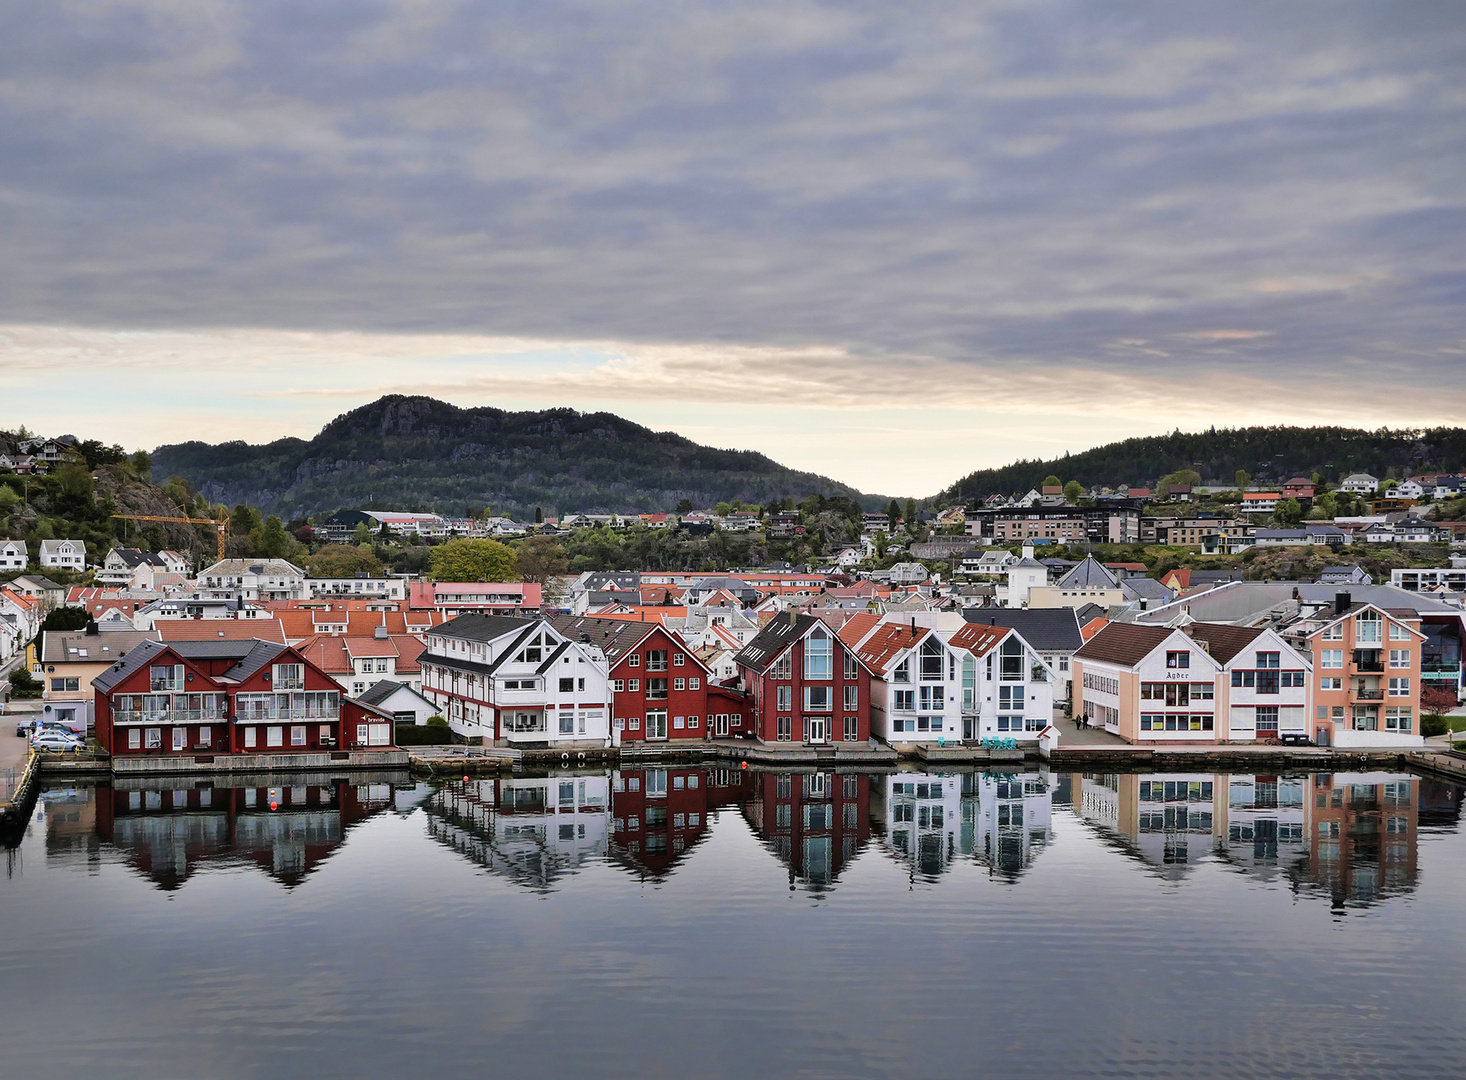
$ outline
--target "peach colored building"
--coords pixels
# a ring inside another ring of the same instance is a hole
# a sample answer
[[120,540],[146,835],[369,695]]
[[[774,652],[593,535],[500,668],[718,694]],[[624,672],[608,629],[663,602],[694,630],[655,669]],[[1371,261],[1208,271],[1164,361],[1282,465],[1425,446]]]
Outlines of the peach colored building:
[[1340,594],[1332,615],[1306,638],[1312,653],[1315,674],[1313,725],[1318,743],[1338,746],[1423,745],[1418,726],[1424,636],[1419,613],[1410,609],[1384,609],[1371,604],[1349,602],[1347,594]]

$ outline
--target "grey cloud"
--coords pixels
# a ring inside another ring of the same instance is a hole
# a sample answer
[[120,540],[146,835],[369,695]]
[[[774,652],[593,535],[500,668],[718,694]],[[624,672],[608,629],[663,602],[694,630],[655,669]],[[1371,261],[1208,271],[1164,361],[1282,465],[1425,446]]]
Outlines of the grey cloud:
[[7,3],[0,46],[0,322],[112,327],[245,327],[419,331],[834,348],[876,361],[921,356],[993,370],[1091,367],[1142,375],[1179,364],[1200,375],[1289,376],[1380,370],[1426,380],[1461,374],[1466,208],[1466,16],[1458,4],[1079,4],[553,3],[529,4],[174,2]]

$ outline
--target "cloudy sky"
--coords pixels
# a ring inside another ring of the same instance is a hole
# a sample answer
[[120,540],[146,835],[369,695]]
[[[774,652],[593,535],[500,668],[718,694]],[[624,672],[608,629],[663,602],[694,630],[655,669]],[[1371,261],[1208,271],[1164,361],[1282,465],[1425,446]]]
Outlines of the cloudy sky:
[[0,0],[0,422],[150,446],[164,441],[309,435],[328,418],[386,392],[425,392],[465,405],[605,409],[715,445],[752,448],[874,491],[927,494],[973,468],[1169,429],[1262,422],[1414,425],[1466,421],[1466,9],[1460,2],[1192,3],[662,1]]

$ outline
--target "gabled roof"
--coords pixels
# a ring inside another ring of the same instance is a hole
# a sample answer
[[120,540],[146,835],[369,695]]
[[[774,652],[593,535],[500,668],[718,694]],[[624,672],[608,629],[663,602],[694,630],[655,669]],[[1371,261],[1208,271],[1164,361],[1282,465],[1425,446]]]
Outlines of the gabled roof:
[[243,660],[252,652],[257,642],[226,641],[183,641],[175,642],[143,641],[130,649],[122,661],[93,679],[92,684],[95,689],[107,692],[144,666],[154,662],[161,655],[169,652],[185,660]]
[[1129,667],[1135,666],[1171,637],[1175,631],[1168,627],[1155,627],[1124,623],[1110,623],[1076,651],[1074,659],[1107,662]]
[[851,616],[838,631],[837,635],[846,647],[855,650],[859,645],[881,622],[880,616],[870,612],[861,612]]
[[600,649],[612,667],[623,657],[636,649],[638,645],[660,627],[661,623],[583,616],[559,615],[550,618],[551,626],[572,641],[588,637],[589,643]]
[[926,627],[915,627],[903,622],[883,622],[867,635],[857,649],[853,650],[857,656],[874,674],[884,677],[892,660],[898,655],[916,645],[932,632]]
[[46,631],[41,650],[41,661],[46,664],[75,662],[84,663],[112,663],[122,658],[134,647],[144,642],[158,640],[154,632],[119,630],[100,634],[87,634],[83,631],[69,632]]
[[269,664],[289,647],[279,643],[263,641],[256,641],[248,654],[237,664],[225,672],[220,678],[240,682],[252,676]]
[[1209,654],[1221,664],[1225,665],[1250,644],[1266,632],[1266,628],[1233,626],[1227,624],[1193,623],[1184,628],[1185,632],[1194,639],[1207,644]]
[[433,634],[471,641],[488,642],[533,626],[540,620],[534,617],[503,616],[478,613],[464,613],[434,628]]
[[408,684],[388,679],[383,679],[375,683],[362,694],[356,696],[353,700],[379,709],[390,697],[401,691],[405,691],[431,706],[433,703],[429,701]]
[[969,608],[964,611],[964,618],[970,623],[1016,629],[1030,646],[1038,652],[1073,652],[1083,644],[1074,610],[1066,607],[1053,608]]
[[818,617],[804,613],[778,612],[769,622],[735,657],[736,664],[762,673],[791,645],[815,627],[825,625]]
[[966,650],[979,658],[984,656],[1012,632],[1011,628],[1001,626],[985,625],[968,622],[951,637],[950,642],[953,647]]
[[1091,556],[1087,556],[1084,560],[1064,575],[1057,583],[1060,588],[1116,588],[1119,584],[1117,576]]

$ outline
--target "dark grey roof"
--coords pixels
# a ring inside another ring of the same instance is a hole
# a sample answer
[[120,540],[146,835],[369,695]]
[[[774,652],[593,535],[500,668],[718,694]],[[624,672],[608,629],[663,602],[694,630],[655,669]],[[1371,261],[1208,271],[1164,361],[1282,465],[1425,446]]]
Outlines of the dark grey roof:
[[530,617],[490,615],[472,612],[462,614],[433,628],[431,634],[478,642],[488,642],[533,626],[539,621]]
[[1057,583],[1060,588],[1112,588],[1118,586],[1118,580],[1115,574],[1092,557],[1088,556],[1062,577]]
[[609,591],[638,591],[641,584],[641,574],[637,572],[593,572],[588,574],[583,583],[583,590],[592,592]]
[[145,641],[130,649],[124,659],[96,677],[92,681],[93,688],[104,692],[109,691],[123,680],[138,670],[170,646],[157,641]]
[[388,679],[384,679],[375,683],[364,693],[355,696],[354,700],[360,703],[373,706],[378,706],[398,690],[406,688],[411,692],[412,688],[409,684]]
[[237,681],[242,681],[252,676],[270,663],[283,652],[287,651],[289,647],[283,644],[255,639],[249,652],[242,660],[223,674],[221,678]]
[[1158,581],[1147,577],[1137,576],[1124,579],[1120,584],[1123,594],[1130,598],[1141,598],[1158,601],[1162,603],[1169,603],[1175,596],[1174,592]]
[[578,640],[583,636],[590,638],[589,643],[599,648],[613,667],[626,654],[631,651],[658,627],[659,623],[583,616],[562,615],[550,618],[552,626],[559,632],[572,640]]
[[1061,607],[1048,609],[972,608],[964,610],[964,618],[970,622],[1014,629],[1038,652],[1073,652],[1083,644],[1075,612],[1070,608]]
[[[158,640],[157,631],[112,631],[90,634],[80,631],[66,632],[46,631],[41,650],[42,663],[84,662],[89,663],[110,663],[122,658],[127,652],[142,642]],[[70,654],[72,649],[86,650],[86,656]]]
[[810,614],[796,614],[786,611],[776,615],[734,658],[736,664],[750,668],[761,673],[793,642],[797,640],[816,624],[821,624],[822,620]]

